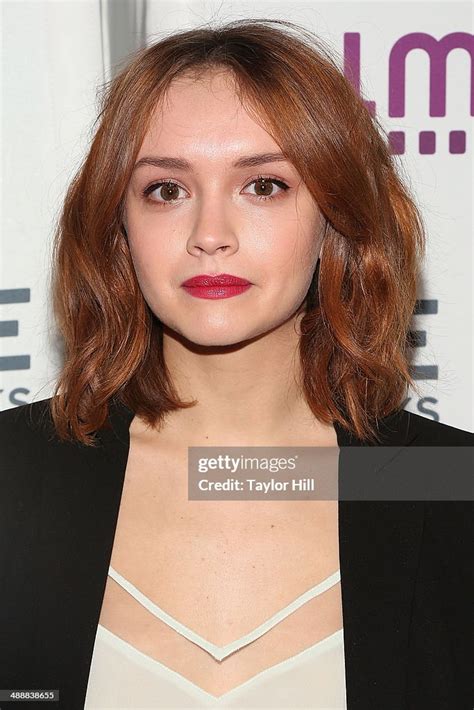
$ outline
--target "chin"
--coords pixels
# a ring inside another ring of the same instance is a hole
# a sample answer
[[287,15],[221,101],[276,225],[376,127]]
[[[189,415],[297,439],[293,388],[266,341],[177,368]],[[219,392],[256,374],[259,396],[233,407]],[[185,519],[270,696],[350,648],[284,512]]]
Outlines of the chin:
[[200,347],[213,348],[238,347],[245,344],[252,339],[264,335],[265,329],[257,329],[251,330],[248,326],[240,328],[234,324],[229,324],[224,327],[218,328],[208,324],[200,325],[197,321],[191,328],[183,327],[184,326],[174,328],[175,336],[182,340],[189,348],[193,345]]
[[220,348],[236,346],[248,340],[250,336],[247,333],[242,336],[238,335],[235,331],[227,333],[206,333],[202,331],[198,333],[186,336],[190,342],[198,346],[213,348],[212,347]]

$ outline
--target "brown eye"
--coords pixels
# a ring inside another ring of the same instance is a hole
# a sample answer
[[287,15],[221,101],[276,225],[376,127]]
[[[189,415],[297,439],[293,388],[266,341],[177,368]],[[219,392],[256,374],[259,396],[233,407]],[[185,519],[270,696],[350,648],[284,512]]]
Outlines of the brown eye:
[[[246,187],[252,187],[255,191],[252,195],[260,201],[277,199],[283,193],[287,191],[289,187],[284,181],[275,178],[260,176],[249,183]],[[275,193],[275,186],[279,189]]]
[[273,184],[271,180],[263,179],[265,178],[260,178],[255,182],[255,186],[256,190],[258,196],[271,196],[273,189]]
[[160,191],[160,196],[166,201],[177,199],[179,195],[179,188],[176,184],[171,182],[167,182],[162,185]]
[[[151,185],[145,189],[143,193],[145,197],[158,204],[171,203],[175,201],[179,198],[179,191],[181,188],[175,183],[171,181],[161,181]],[[156,196],[151,197],[155,193]]]

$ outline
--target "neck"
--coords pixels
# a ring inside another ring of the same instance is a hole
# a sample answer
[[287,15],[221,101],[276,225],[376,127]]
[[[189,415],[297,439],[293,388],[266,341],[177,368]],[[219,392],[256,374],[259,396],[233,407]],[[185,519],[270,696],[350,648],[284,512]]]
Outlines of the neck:
[[197,399],[197,403],[194,407],[173,412],[166,424],[168,433],[186,437],[187,444],[198,442],[208,445],[283,445],[296,437],[306,441],[326,441],[322,445],[335,445],[335,427],[317,421],[305,399],[299,384],[301,376],[298,346],[300,336],[296,319],[292,318],[274,331],[236,345],[211,347],[197,346],[176,335],[173,331],[164,330],[163,351],[166,365],[179,395],[185,401]]

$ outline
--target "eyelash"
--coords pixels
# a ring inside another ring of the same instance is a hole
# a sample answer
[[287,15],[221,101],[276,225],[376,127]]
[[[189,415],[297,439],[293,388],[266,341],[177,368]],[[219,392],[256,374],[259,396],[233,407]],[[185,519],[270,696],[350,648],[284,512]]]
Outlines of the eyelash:
[[[167,179],[155,182],[143,190],[143,197],[148,201],[156,205],[162,206],[175,204],[178,202],[179,198],[169,201],[160,202],[149,197],[150,194],[163,185],[170,183],[179,187],[182,187],[177,183],[170,179]],[[262,178],[269,182],[273,182],[285,192],[289,189],[289,186],[281,180],[263,175],[259,175],[244,186],[247,187],[258,182]],[[283,194],[279,192],[277,195],[264,196],[256,195],[252,195],[259,201],[276,199]]]

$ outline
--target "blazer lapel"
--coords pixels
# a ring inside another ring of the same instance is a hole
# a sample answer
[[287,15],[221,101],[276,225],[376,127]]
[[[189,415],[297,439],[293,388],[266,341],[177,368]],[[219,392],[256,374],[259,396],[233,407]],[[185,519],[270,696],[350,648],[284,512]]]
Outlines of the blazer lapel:
[[[404,706],[408,653],[409,625],[423,521],[422,502],[339,500],[339,541],[345,654],[347,710],[366,710],[370,707],[398,710]],[[94,547],[83,553],[89,560],[92,581],[85,594],[90,594],[86,607],[94,609],[93,620],[83,638],[88,650],[84,671],[88,676],[96,630],[103,600],[117,523],[130,442],[129,429],[134,413],[116,399],[110,405],[111,429],[101,429],[98,433],[102,446],[94,450],[89,449],[86,456],[96,476],[103,476],[100,499],[87,523],[93,527],[95,536]],[[412,443],[415,435],[408,436],[409,414],[402,410],[399,417],[394,415],[381,421],[384,446],[406,446]],[[340,449],[339,472],[340,489],[351,474],[351,448],[369,444],[354,437],[337,424],[335,428]]]

